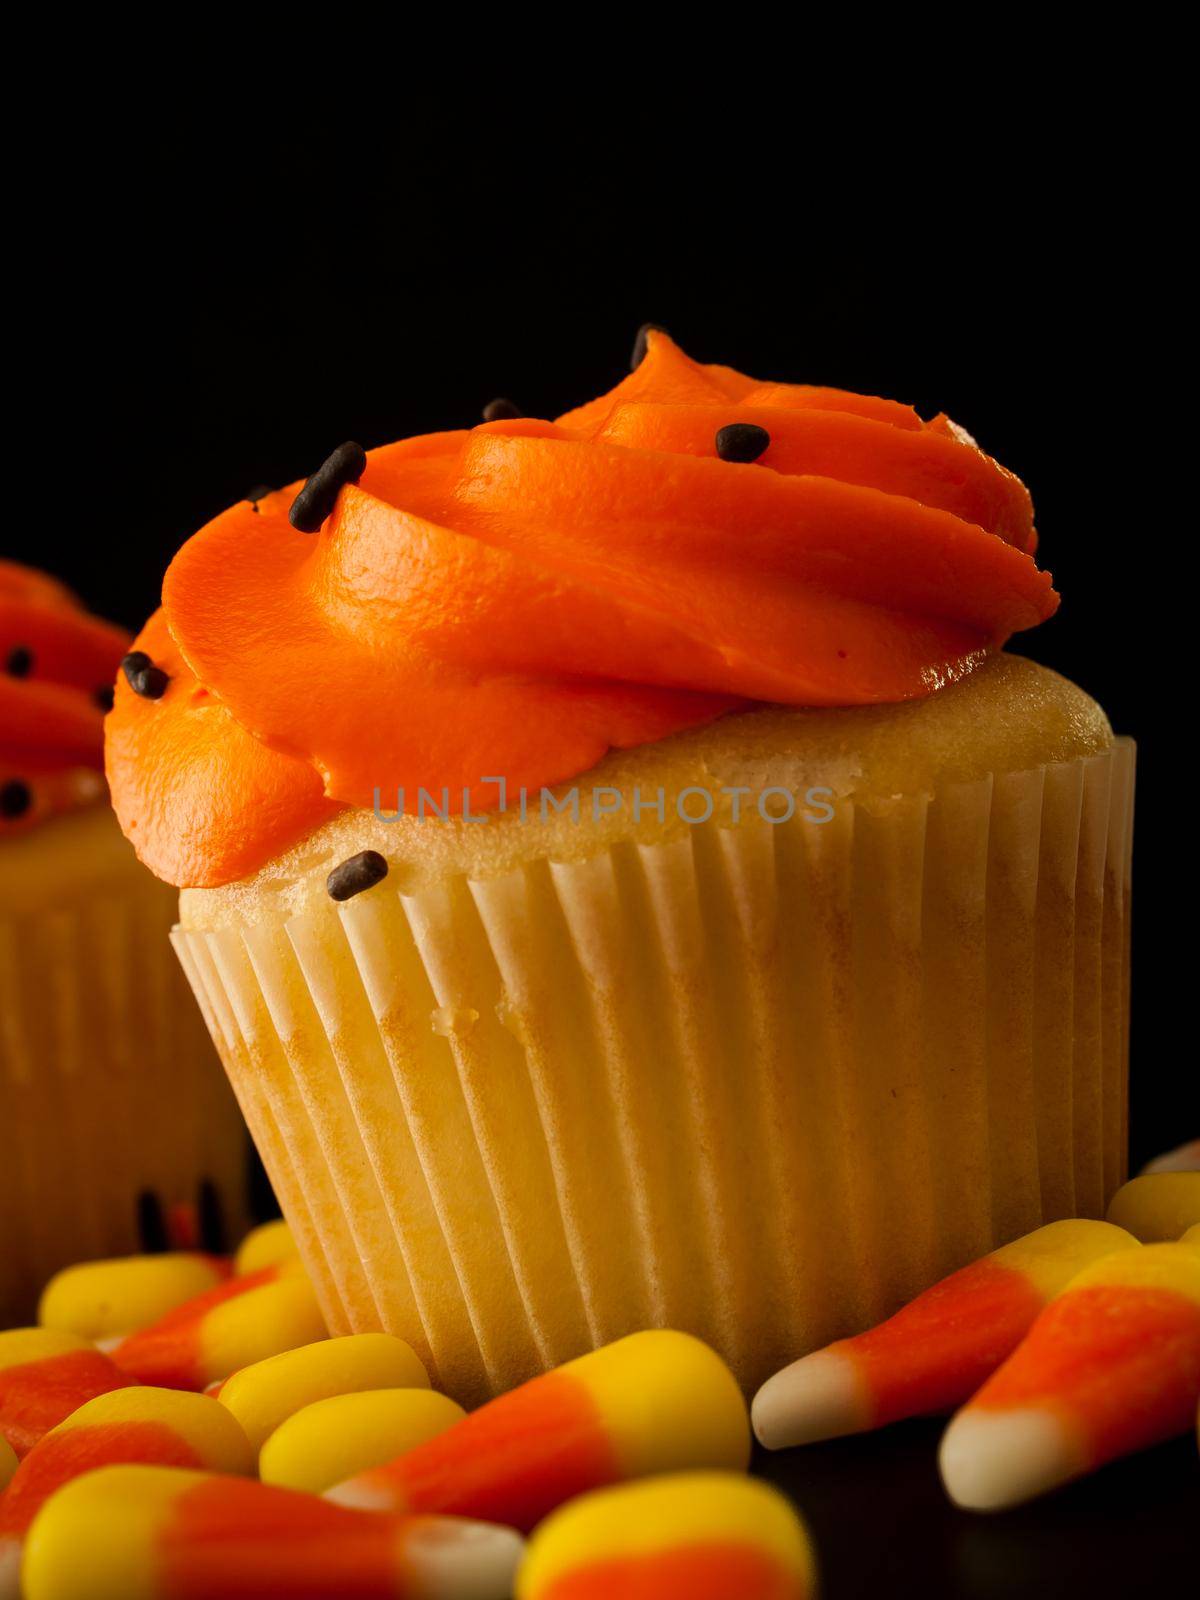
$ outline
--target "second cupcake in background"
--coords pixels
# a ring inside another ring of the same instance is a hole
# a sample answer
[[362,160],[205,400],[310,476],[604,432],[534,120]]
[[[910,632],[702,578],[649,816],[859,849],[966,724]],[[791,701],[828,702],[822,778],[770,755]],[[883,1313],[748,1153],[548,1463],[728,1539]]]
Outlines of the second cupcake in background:
[[44,1280],[68,1262],[164,1244],[173,1226],[195,1237],[202,1212],[210,1235],[221,1216],[233,1231],[245,1226],[245,1128],[181,976],[162,951],[174,914],[173,895],[138,863],[112,812],[102,771],[103,717],[128,640],[119,629],[89,615],[69,592],[46,574],[0,561],[0,1120],[4,1154],[0,1175],[0,1326],[30,1318]]
[[344,445],[309,482],[230,509],[187,543],[166,575],[163,607],[137,642],[166,683],[153,701],[119,686],[107,757],[117,812],[147,865],[183,890],[176,944],[335,1329],[385,1327],[413,1342],[442,1386],[467,1404],[637,1327],[673,1325],[715,1344],[749,1388],[794,1356],[875,1321],[952,1268],[1060,1215],[1098,1215],[1124,1175],[1128,888],[1133,755],[1085,693],[1049,671],[998,652],[1011,634],[1048,618],[1058,601],[1036,561],[1029,495],[953,423],[875,398],[754,380],[691,360],[655,330],[619,388],[553,423],[511,417],[370,452]]

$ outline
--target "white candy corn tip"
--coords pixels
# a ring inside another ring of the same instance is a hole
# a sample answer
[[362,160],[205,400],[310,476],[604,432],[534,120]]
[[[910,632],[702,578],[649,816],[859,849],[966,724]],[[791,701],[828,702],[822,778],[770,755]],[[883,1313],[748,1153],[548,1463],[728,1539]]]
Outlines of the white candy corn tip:
[[772,1450],[824,1440],[862,1431],[870,1425],[868,1404],[854,1362],[836,1351],[824,1350],[806,1356],[778,1372],[763,1385],[754,1398],[751,1409],[752,1426],[761,1445]]
[[1149,1175],[1172,1172],[1200,1170],[1200,1139],[1196,1139],[1162,1154],[1149,1162],[1143,1167],[1141,1175]]
[[0,1600],[18,1600],[20,1593],[20,1572],[22,1549],[20,1541],[10,1538],[2,1538],[0,1542]]
[[1048,1411],[1033,1408],[992,1411],[968,1408],[953,1418],[941,1440],[939,1466],[944,1487],[951,1500],[963,1510],[996,1511],[1015,1506],[1058,1487],[1077,1476],[1084,1469],[1061,1421]]
[[409,1522],[404,1535],[403,1562],[411,1593],[423,1600],[508,1600],[525,1546],[521,1536],[509,1528],[452,1517],[436,1517]]
[[324,1491],[323,1498],[351,1509],[375,1511],[395,1511],[399,1509],[389,1491],[358,1476],[344,1481]]

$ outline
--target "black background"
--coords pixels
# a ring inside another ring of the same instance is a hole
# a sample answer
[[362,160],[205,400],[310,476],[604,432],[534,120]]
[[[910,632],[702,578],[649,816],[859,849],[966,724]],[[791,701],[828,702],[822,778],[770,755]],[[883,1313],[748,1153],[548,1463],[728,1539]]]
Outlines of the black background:
[[[301,115],[264,119],[236,144],[217,145],[211,114],[190,133],[94,128],[33,192],[21,261],[29,287],[10,309],[10,338],[32,334],[33,358],[13,385],[31,420],[32,505],[5,524],[3,552],[57,570],[99,611],[136,628],[156,603],[164,564],[196,527],[255,484],[295,480],[346,437],[370,446],[408,433],[471,424],[492,395],[509,395],[527,412],[551,416],[618,380],[640,321],[663,322],[691,354],[770,378],[836,384],[947,411],[1032,487],[1045,564],[1064,599],[1058,616],[1014,647],[1068,674],[1101,700],[1117,729],[1139,739],[1133,1071],[1133,1164],[1200,1132],[1191,1005],[1178,965],[1191,943],[1190,693],[1193,619],[1189,445],[1178,443],[1177,417],[1191,417],[1181,370],[1186,284],[1175,175],[1152,127],[1135,137],[1123,107],[1057,103],[1051,118],[1034,84],[1017,85],[1003,138],[983,139],[988,118],[966,95],[949,125],[900,118],[851,141],[848,118],[714,116],[702,90],[656,120],[636,110],[633,78],[600,109],[547,105],[521,117],[511,107],[400,93],[367,132],[309,95]],[[1183,1529],[1184,1494],[1195,1498],[1194,1451],[1158,1452],[1024,1516],[985,1524],[954,1516],[937,1496],[929,1440],[902,1432],[898,1442],[824,1447],[776,1467],[818,1521],[830,1594],[921,1592],[987,1596],[1048,1591],[1087,1571],[1095,1593],[1131,1593]],[[863,1536],[868,1492],[895,1512],[891,1544]],[[1128,1502],[1152,1537],[1139,1557],[1114,1528],[1113,1515]]]

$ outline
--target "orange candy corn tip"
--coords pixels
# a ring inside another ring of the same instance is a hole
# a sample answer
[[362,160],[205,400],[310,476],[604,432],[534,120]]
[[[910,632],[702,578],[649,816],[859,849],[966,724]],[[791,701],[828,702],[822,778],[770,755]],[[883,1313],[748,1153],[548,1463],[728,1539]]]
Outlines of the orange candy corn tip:
[[1141,1175],[1127,1182],[1113,1197],[1107,1212],[1108,1220],[1128,1230],[1144,1243],[1170,1242],[1178,1239],[1186,1229],[1200,1222],[1200,1171],[1180,1170]]
[[112,1351],[113,1360],[121,1369],[142,1382],[173,1388],[201,1390],[238,1370],[276,1354],[324,1339],[328,1334],[312,1287],[294,1261],[285,1261],[240,1278],[233,1278],[177,1308],[158,1322],[130,1336]]
[[808,1535],[794,1510],[777,1491],[758,1481],[723,1473],[686,1473],[596,1492],[575,1500],[549,1517],[535,1533],[519,1572],[515,1600],[723,1600],[769,1595],[772,1600],[804,1600],[815,1593],[815,1569]]
[[96,1395],[128,1387],[134,1381],[84,1339],[70,1333],[40,1328],[21,1328],[0,1332],[0,1432],[19,1459],[47,1432]]
[[493,1400],[442,1433],[381,1468],[365,1472],[328,1491],[329,1497],[343,1504],[375,1509],[461,1514],[528,1530],[564,1501],[590,1490],[653,1474],[698,1468],[746,1470],[750,1443],[745,1401],[727,1365],[701,1341],[680,1332],[658,1330],[638,1333],[590,1353]]
[[1117,1253],[1084,1270],[1039,1316],[1021,1345],[951,1422],[942,1441],[939,1461],[944,1485],[952,1500],[963,1509],[995,1510],[1021,1503],[1111,1461],[1191,1429],[1200,1397],[1200,1252],[1177,1242]]
[[801,1358],[769,1379],[755,1397],[751,1413],[755,1432],[764,1447],[776,1449],[859,1432],[910,1416],[950,1412],[967,1398],[1016,1346],[1043,1306],[1086,1265],[1115,1251],[1136,1248],[1136,1240],[1121,1228],[1099,1221],[1069,1220],[1048,1224],[947,1277],[873,1329]]
[[372,1516],[335,1506],[309,1495],[241,1479],[162,1467],[116,1466],[92,1473],[66,1486],[43,1507],[29,1532],[22,1569],[24,1600],[205,1600],[234,1592],[242,1600],[321,1600],[333,1595],[353,1596],[355,1600],[507,1600],[523,1546],[520,1537],[509,1529],[444,1518]]

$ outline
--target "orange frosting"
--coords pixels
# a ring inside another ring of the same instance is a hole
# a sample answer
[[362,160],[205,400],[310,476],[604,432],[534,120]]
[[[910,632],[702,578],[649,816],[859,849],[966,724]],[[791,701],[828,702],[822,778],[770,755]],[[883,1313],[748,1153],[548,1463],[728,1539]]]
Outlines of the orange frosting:
[[24,830],[50,815],[96,799],[104,792],[99,773],[103,763],[103,712],[95,695],[112,684],[129,641],[121,630],[88,614],[68,590],[46,574],[0,559],[0,787],[21,783],[29,793],[29,805],[16,816],[0,816],[0,837]]
[[[414,809],[420,787],[454,811],[496,804],[496,776],[535,792],[587,770],[607,751],[657,739],[757,701],[816,707],[898,701],[924,695],[968,672],[1013,633],[1046,619],[1058,605],[1049,575],[1037,570],[1031,501],[1024,487],[943,415],[925,424],[909,406],[831,389],[757,382],[728,368],[692,363],[664,333],[651,333],[646,358],[614,391],[551,422],[524,418],[406,440],[370,452],[359,485],[346,485],[318,535],[298,534],[286,517],[298,485],[228,509],[183,546],[164,579],[163,606],[137,642],[173,680],[161,701],[144,701],[120,683],[108,731],[108,770],[118,815],[145,863],[179,886],[215,886],[248,874],[346,806],[394,805],[397,787]],[[771,438],[760,460],[747,464],[719,460],[714,436],[727,423],[757,423]]]

